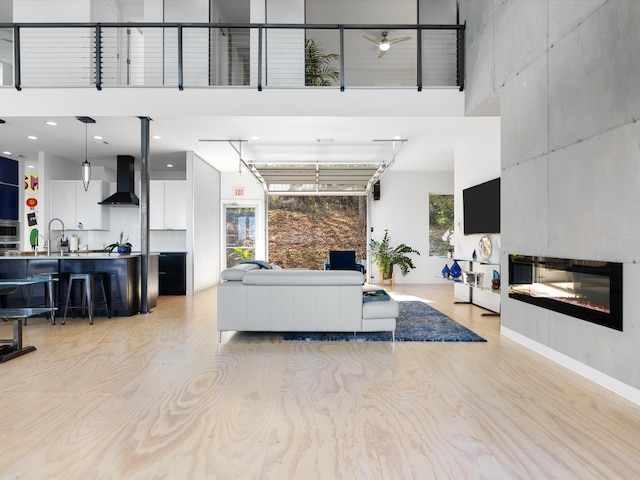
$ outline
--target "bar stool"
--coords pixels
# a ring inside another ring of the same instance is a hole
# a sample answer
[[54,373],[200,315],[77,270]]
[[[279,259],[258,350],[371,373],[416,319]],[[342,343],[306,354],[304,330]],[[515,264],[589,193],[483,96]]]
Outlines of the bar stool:
[[[46,315],[51,320],[51,325],[55,325],[55,318],[56,302],[55,300],[58,296],[53,293],[58,291],[57,286],[53,284],[59,282],[48,282],[42,284],[44,289],[44,306],[51,309],[51,312]],[[68,274],[53,272],[49,272],[47,273],[41,273],[32,275],[32,279],[58,279],[58,281],[66,279]],[[27,307],[31,307],[34,285],[30,285],[27,301]],[[23,325],[27,325],[27,319],[26,316],[23,320]]]
[[72,288],[74,280],[80,282],[81,294],[81,306],[82,316],[84,314],[86,304],[89,320],[89,325],[93,324],[94,301],[95,297],[94,290],[94,282],[99,281],[102,290],[105,308],[107,312],[107,317],[111,318],[108,306],[107,296],[105,290],[102,272],[91,272],[89,273],[71,273],[69,276],[64,315],[61,323],[64,325],[69,307],[73,310],[78,306],[69,306]]

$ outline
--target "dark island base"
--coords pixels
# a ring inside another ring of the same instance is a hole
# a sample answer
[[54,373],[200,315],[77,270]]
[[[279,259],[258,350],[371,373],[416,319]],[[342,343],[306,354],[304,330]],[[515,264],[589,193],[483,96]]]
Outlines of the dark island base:
[[[57,283],[55,296],[57,300],[58,312],[57,316],[61,317],[64,313],[67,287],[66,274],[73,273],[103,272],[103,277],[109,310],[112,316],[131,316],[139,313],[141,306],[141,257],[137,255],[113,255],[100,258],[64,257],[51,257],[3,259],[0,262],[0,278],[29,278],[37,274],[56,273],[60,275]],[[148,309],[156,307],[158,294],[158,255],[149,255],[148,260],[149,269],[148,280]],[[29,294],[29,287],[21,287],[14,293],[0,298],[5,308],[26,306]],[[95,284],[95,294],[94,315],[98,317],[106,315],[100,286]],[[44,305],[45,301],[44,287],[36,286],[32,289],[30,306]],[[79,285],[73,285],[71,303],[79,303],[81,298]],[[70,309],[68,317],[72,317]]]

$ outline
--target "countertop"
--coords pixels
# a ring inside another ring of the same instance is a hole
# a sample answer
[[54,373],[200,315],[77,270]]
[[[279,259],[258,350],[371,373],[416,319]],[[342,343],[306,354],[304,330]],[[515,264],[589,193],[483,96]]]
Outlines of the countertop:
[[[112,260],[132,258],[141,256],[141,253],[137,252],[133,252],[130,254],[107,253],[98,251],[99,252],[81,252],[65,253],[63,256],[56,252],[50,255],[40,252],[35,256],[32,252],[0,256],[0,260],[13,259],[46,260],[58,260],[62,259],[67,260],[92,260],[101,259]],[[150,255],[160,255],[157,253],[150,253]]]

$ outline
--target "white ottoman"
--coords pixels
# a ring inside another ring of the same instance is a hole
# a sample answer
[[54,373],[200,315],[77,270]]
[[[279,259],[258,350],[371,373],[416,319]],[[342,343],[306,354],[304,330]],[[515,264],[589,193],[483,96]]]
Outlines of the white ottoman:
[[390,298],[389,300],[383,300],[363,302],[362,313],[362,331],[368,332],[381,331],[392,331],[392,340],[395,341],[395,337],[396,319],[399,314],[399,305],[394,299]]

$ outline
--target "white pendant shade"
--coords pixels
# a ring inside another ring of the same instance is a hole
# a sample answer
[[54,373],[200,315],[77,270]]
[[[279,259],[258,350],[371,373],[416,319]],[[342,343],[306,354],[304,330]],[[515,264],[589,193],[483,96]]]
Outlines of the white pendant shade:
[[91,177],[91,164],[87,161],[89,160],[85,159],[81,166],[82,181],[83,181],[84,190],[87,191]]

